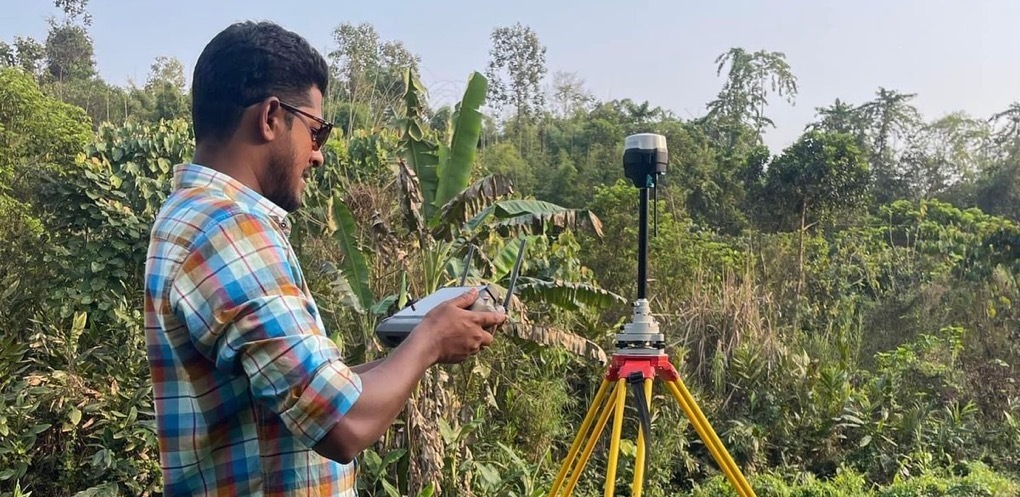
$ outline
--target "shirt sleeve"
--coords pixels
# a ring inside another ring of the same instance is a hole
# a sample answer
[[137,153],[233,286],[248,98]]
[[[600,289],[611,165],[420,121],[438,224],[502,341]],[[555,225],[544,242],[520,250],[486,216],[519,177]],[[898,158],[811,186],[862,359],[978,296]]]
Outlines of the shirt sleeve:
[[298,270],[290,263],[288,244],[267,220],[250,214],[237,213],[216,223],[199,238],[174,278],[170,298],[175,315],[186,325],[195,348],[222,372],[247,375],[254,399],[278,414],[291,433],[309,447],[314,446],[356,402],[362,389],[361,378],[342,362],[338,349],[319,327],[314,304],[298,284]]

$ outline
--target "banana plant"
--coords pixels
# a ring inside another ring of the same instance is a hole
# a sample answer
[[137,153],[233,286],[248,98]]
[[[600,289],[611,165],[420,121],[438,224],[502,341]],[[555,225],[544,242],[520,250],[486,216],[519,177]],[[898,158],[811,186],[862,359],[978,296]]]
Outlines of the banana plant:
[[[405,74],[405,118],[400,122],[402,152],[397,171],[397,180],[405,226],[418,237],[420,245],[430,263],[424,291],[428,293],[464,274],[482,278],[491,283],[498,283],[508,276],[520,244],[529,238],[546,237],[548,232],[565,229],[591,229],[597,236],[602,237],[601,221],[592,212],[582,209],[571,209],[535,199],[507,198],[514,193],[512,180],[502,175],[488,175],[469,185],[482,126],[482,116],[479,109],[484,102],[487,86],[486,78],[477,72],[470,77],[462,100],[452,113],[445,135],[437,139],[424,123],[425,111],[424,88],[412,71]],[[519,286],[522,295],[571,310],[583,305],[599,307],[626,302],[622,297],[588,283],[523,277]],[[549,345],[556,344],[587,357],[605,358],[586,347],[577,346],[586,340],[563,331],[536,328],[535,334],[528,332],[526,327],[517,326],[513,329],[523,338]],[[495,254],[489,257],[484,250],[477,253],[484,269],[472,272],[460,263],[469,246],[490,246]],[[444,259],[445,279],[437,277],[436,259]]]

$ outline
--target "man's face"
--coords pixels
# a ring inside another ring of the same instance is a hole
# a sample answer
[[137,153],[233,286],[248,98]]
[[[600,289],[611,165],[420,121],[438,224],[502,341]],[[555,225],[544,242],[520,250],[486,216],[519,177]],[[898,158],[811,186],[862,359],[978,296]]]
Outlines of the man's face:
[[290,128],[284,131],[284,135],[271,154],[268,173],[269,178],[264,187],[267,198],[288,212],[293,212],[303,205],[301,198],[311,174],[311,168],[323,165],[324,158],[313,139],[313,131],[320,128],[321,124],[300,112],[322,118],[322,94],[318,88],[312,87],[308,93],[308,106],[294,104],[301,112],[292,111],[283,108],[279,109],[290,114]]

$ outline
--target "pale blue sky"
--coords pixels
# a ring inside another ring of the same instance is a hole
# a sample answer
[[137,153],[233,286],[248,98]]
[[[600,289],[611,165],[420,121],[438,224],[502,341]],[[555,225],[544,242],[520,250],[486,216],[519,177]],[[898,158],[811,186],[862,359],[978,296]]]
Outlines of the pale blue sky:
[[[457,96],[471,70],[485,71],[492,28],[521,22],[532,27],[546,46],[548,71],[577,72],[598,99],[629,98],[670,109],[683,117],[699,116],[720,88],[723,80],[715,75],[714,57],[734,46],[785,52],[801,88],[795,106],[776,100],[769,111],[778,126],[766,138],[774,153],[794,140],[814,115],[814,107],[828,105],[837,97],[855,104],[868,100],[879,86],[919,94],[916,103],[928,119],[959,110],[984,118],[1020,99],[1020,0],[886,0],[826,1],[822,0],[726,1],[476,1],[414,2],[390,0],[354,1],[180,0],[164,1],[90,0],[89,9],[95,19],[91,28],[99,71],[110,82],[144,81],[153,58],[160,55],[175,56],[183,62],[188,76],[204,44],[228,23],[245,19],[270,19],[308,38],[314,46],[328,53],[333,29],[342,22],[372,22],[384,39],[398,39],[422,57],[422,77],[434,101],[445,102]],[[50,0],[2,0],[4,16],[0,20],[0,39],[9,40],[20,34],[45,39],[46,17],[59,14]]]

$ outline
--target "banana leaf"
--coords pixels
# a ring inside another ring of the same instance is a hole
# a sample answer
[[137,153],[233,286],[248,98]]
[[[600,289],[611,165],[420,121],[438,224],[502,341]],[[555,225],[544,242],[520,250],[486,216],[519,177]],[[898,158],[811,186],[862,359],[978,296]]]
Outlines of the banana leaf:
[[472,218],[466,226],[469,231],[473,231],[481,225],[496,220],[496,227],[530,226],[532,230],[540,232],[544,228],[548,226],[575,229],[582,227],[590,228],[599,238],[603,237],[602,224],[600,219],[591,211],[584,209],[571,209],[540,200],[528,199],[526,200],[507,200],[498,202],[487,208]]
[[[490,261],[492,269],[493,281],[500,281],[511,274],[521,244],[523,239],[527,242],[528,246],[534,246],[535,242],[539,237],[537,236],[529,236],[522,238],[516,238],[507,240],[505,245],[494,258]],[[527,260],[527,255],[522,263],[522,272]]]
[[365,256],[358,247],[357,240],[357,225],[351,212],[346,204],[338,199],[332,202],[333,219],[336,225],[336,230],[333,235],[340,245],[345,256],[341,270],[347,281],[360,306],[359,312],[364,312],[372,306],[374,300],[369,283],[369,271]]
[[517,338],[542,345],[559,347],[581,357],[597,361],[604,366],[608,361],[608,357],[602,348],[593,342],[579,335],[554,328],[514,322],[509,322],[501,327],[504,332]]
[[610,291],[589,284],[556,280],[542,280],[533,278],[523,277],[519,279],[515,293],[524,301],[542,301],[567,310],[578,310],[582,305],[602,309],[618,304],[626,304],[626,299]]
[[400,207],[403,214],[405,226],[413,233],[423,233],[426,226],[424,211],[425,201],[423,197],[423,192],[416,174],[403,158],[398,163],[398,172],[397,179]]
[[433,235],[437,238],[448,238],[455,229],[483,210],[501,197],[513,193],[513,184],[509,177],[499,174],[486,176],[459,193],[444,205],[438,214],[433,220]]
[[402,155],[407,164],[417,177],[424,202],[423,211],[424,216],[427,220],[436,211],[435,202],[435,197],[439,184],[438,168],[439,164],[438,147],[436,143],[430,139],[428,129],[423,127],[426,104],[424,86],[413,72],[409,68],[404,75],[405,89],[404,100],[406,108],[406,116],[401,122],[401,129],[403,133],[403,146]]
[[476,71],[469,77],[468,84],[461,102],[457,104],[453,119],[453,131],[448,150],[444,150],[437,171],[439,183],[434,202],[437,207],[443,205],[468,186],[472,167],[475,159],[482,128],[482,115],[479,109],[484,104],[488,83],[485,77]]

